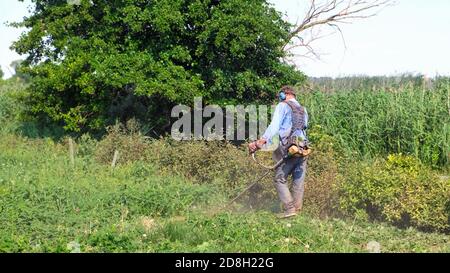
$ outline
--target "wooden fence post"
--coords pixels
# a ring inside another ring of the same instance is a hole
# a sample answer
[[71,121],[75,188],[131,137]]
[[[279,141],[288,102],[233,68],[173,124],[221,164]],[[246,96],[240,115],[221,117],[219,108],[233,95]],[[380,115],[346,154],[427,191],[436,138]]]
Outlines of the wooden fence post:
[[115,150],[112,163],[111,166],[112,169],[114,169],[116,165],[119,155],[119,151],[117,150]]
[[70,160],[73,167],[75,163],[75,155],[74,146],[72,138],[69,138],[69,152]]

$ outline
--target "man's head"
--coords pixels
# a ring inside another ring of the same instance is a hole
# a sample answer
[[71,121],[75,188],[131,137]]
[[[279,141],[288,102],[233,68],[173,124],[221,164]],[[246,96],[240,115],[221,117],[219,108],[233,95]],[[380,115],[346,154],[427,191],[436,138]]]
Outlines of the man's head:
[[296,94],[294,89],[290,86],[283,86],[280,91],[279,96],[279,97],[281,101],[288,100],[295,98],[296,98]]

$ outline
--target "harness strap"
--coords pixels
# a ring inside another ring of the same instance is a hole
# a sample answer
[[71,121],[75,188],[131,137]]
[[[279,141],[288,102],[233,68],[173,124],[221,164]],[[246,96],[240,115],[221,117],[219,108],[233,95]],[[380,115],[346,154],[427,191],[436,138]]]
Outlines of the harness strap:
[[291,108],[292,112],[292,128],[289,137],[291,137],[295,131],[299,130],[303,131],[305,128],[305,111],[304,107],[300,105],[300,106],[291,101],[283,101]]

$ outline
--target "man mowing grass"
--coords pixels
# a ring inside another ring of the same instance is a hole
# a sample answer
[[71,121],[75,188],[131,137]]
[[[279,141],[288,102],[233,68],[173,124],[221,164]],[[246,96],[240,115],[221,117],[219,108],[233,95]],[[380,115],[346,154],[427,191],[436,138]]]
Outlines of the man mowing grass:
[[[279,135],[280,143],[278,147],[274,152],[273,159],[278,162],[282,158],[286,158],[282,164],[275,169],[275,174],[274,183],[280,199],[284,207],[284,211],[279,218],[288,218],[298,215],[296,213],[302,209],[304,192],[304,183],[307,165],[307,157],[285,157],[289,152],[288,150],[293,143],[307,143],[306,131],[308,123],[308,115],[306,110],[296,99],[296,94],[293,88],[289,86],[284,86],[278,94],[280,102],[277,106],[274,113],[272,121],[261,139],[250,144],[249,147],[250,152],[253,153],[260,149],[266,144],[270,144],[273,137],[277,134]],[[289,188],[287,180],[292,173],[293,181],[292,194]]]

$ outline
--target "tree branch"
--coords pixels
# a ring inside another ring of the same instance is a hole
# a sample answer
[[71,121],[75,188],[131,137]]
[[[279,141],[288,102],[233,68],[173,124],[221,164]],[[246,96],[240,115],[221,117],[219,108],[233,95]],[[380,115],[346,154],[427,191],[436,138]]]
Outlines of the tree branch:
[[[289,54],[291,50],[295,48],[303,47],[308,50],[308,54],[319,57],[311,45],[311,43],[328,35],[319,35],[319,31],[315,30],[323,27],[329,27],[337,30],[340,34],[346,47],[343,33],[339,25],[352,23],[356,20],[369,18],[377,15],[380,11],[386,7],[394,4],[395,0],[325,0],[321,1],[315,0],[309,0],[309,7],[302,22],[294,25],[282,49]],[[311,37],[306,39],[307,34]]]

